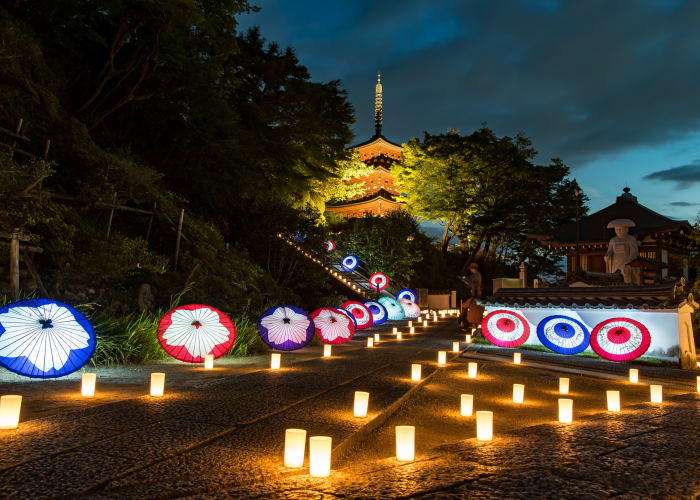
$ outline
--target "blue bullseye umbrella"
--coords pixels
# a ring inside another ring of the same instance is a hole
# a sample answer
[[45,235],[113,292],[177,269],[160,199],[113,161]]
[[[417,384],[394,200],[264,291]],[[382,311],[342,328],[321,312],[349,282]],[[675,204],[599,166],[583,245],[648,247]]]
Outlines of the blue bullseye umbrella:
[[399,302],[394,299],[390,297],[380,297],[378,300],[379,303],[384,306],[387,311],[388,319],[394,321],[399,320],[403,320],[405,317],[404,308]]
[[0,309],[0,365],[18,374],[34,378],[57,378],[76,371],[86,364],[95,352],[96,338],[92,325],[82,313],[67,305],[50,299],[39,298],[25,300],[8,304]]
[[357,327],[357,321],[355,317],[348,311],[342,308],[331,308],[343,314],[352,320],[353,325],[356,329]]
[[388,318],[388,313],[385,307],[380,303],[376,301],[369,300],[364,302],[365,307],[369,310],[372,315],[374,325],[379,325],[385,322]]
[[265,311],[261,316],[258,323],[258,330],[262,340],[270,346],[277,349],[288,351],[299,349],[307,344],[313,338],[315,331],[314,323],[310,317],[302,310],[293,306],[275,306]]
[[356,269],[359,264],[359,260],[357,256],[353,254],[348,255],[344,256],[341,262],[342,268],[347,271],[351,271]]
[[411,302],[417,302],[417,296],[415,292],[412,290],[407,288],[399,291],[396,296],[396,300],[398,301],[402,299],[405,299],[410,301]]
[[555,352],[568,355],[579,353],[583,351],[589,346],[590,334],[587,327],[577,319],[562,315],[553,315],[547,317],[540,321],[537,327],[537,334],[539,339],[546,347]]

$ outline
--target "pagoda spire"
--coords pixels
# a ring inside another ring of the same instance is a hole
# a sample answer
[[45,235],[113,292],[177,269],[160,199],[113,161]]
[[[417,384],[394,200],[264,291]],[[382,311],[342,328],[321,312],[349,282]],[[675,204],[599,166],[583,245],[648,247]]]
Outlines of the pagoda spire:
[[375,135],[380,137],[382,126],[382,92],[381,77],[378,72],[377,79],[377,83],[375,89]]

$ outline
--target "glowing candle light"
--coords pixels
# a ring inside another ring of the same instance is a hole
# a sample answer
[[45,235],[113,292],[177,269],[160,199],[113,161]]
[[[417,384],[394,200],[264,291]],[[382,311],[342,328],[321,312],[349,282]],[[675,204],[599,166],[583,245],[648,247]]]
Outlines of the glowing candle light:
[[380,334],[376,333],[374,335],[374,342],[377,343],[380,341]]
[[639,373],[638,369],[634,369],[633,368],[629,369],[629,381],[632,383],[638,383],[639,378],[638,380]]
[[650,385],[650,390],[651,402],[654,403],[661,403],[662,401],[662,386],[660,385]]
[[428,325],[428,324],[427,320],[424,320],[423,323],[423,327],[427,327]]
[[205,354],[204,366],[205,370],[209,370],[213,369],[214,365],[214,356],[211,354],[207,354],[206,356]]
[[468,334],[466,334],[465,338],[465,342],[469,344],[470,343],[472,343],[472,335]]
[[309,440],[309,451],[310,475],[316,477],[327,477],[330,473],[332,438],[327,436],[312,436]]
[[21,395],[4,395],[0,397],[0,429],[13,429],[17,428],[19,419],[22,397]]
[[[400,332],[398,332],[396,338],[397,336],[397,340],[402,340],[402,333]],[[410,329],[413,330],[413,328]],[[410,332],[413,333],[413,332],[414,331]]]
[[480,441],[488,441],[492,440],[493,434],[493,412],[489,411],[476,411],[477,439]]
[[700,392],[700,376],[697,376],[697,392]]
[[468,377],[471,378],[477,378],[477,363],[475,362],[469,362],[468,365]]
[[513,384],[513,402],[515,403],[522,404],[524,400],[524,387],[526,387],[522,384]]
[[560,398],[558,401],[558,412],[559,422],[564,423],[571,423],[573,420],[573,399],[569,399]]
[[361,391],[355,391],[354,396],[354,417],[366,417],[368,408],[369,393]]
[[463,416],[472,416],[473,410],[473,395],[469,394],[461,394],[460,403],[460,414]]
[[373,337],[368,337],[367,340],[367,347],[370,348],[374,346],[374,341]]
[[517,352],[513,354],[513,363],[516,364],[520,364],[521,362],[521,353]]
[[569,392],[569,385],[570,381],[569,378],[564,377],[560,377],[562,378],[559,378],[559,393],[562,394],[568,394]]
[[284,467],[297,468],[302,467],[304,459],[306,440],[306,430],[289,428],[285,432]]
[[459,352],[460,350],[459,342],[458,341],[454,341],[453,343],[452,350],[454,352]]
[[411,379],[414,381],[420,381],[421,379],[421,365],[419,364],[412,364],[411,375]]
[[158,373],[156,372],[151,374],[150,395],[156,397],[161,397],[164,393],[165,373]]
[[323,358],[324,357],[328,358],[332,356],[332,346],[328,344],[324,344],[323,354]]
[[81,395],[84,397],[92,397],[95,395],[96,377],[96,373],[82,373]]
[[410,327],[409,333],[411,334],[415,334],[415,327]]
[[395,327],[393,328],[393,332],[392,332],[395,336],[398,332],[398,328],[396,327]]
[[396,442],[396,458],[400,461],[410,461],[414,460],[415,450],[415,426],[395,426]]
[[438,365],[441,366],[445,366],[446,362],[446,351],[438,351]]
[[607,390],[606,393],[607,401],[607,405],[608,411],[612,411],[619,412],[620,410],[620,391],[614,390]]
[[279,370],[281,365],[281,353],[271,353],[271,366],[270,366],[272,370]]
[[413,327],[413,322],[411,321],[408,322],[408,327]]

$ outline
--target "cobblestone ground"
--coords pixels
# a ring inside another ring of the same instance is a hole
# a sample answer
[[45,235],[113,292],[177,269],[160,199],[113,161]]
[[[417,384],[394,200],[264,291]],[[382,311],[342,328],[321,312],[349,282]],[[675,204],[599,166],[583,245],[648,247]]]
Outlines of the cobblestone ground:
[[[479,359],[480,379],[466,380],[465,363],[481,353],[453,355],[447,368],[436,368],[436,350],[448,348],[459,333],[449,325],[404,340],[383,342],[374,349],[358,348],[365,340],[359,337],[350,348],[330,359],[314,358],[276,372],[265,370],[212,381],[203,386],[169,391],[164,398],[141,397],[24,422],[18,430],[0,432],[0,489],[2,498],[231,498],[290,498],[501,497],[512,498],[691,497],[700,493],[700,398],[682,375],[678,384],[665,385],[663,404],[645,403],[649,388],[582,374],[571,380],[576,416],[573,424],[553,424],[557,394],[552,388],[561,374],[547,369]],[[311,435],[330,435],[334,441],[333,470],[329,478],[310,478],[307,468],[286,470],[281,463],[285,428],[302,427]],[[475,397],[475,408],[495,411],[495,439],[489,442],[475,441],[473,420],[458,416],[458,393],[471,392]],[[416,424],[417,454],[414,462],[400,463],[393,456],[394,424]],[[612,383],[623,390],[623,412],[603,413],[601,395]],[[363,420],[351,416],[354,390],[370,391],[370,414]],[[507,397],[514,381],[526,383],[526,404],[515,408]],[[424,380],[420,385],[410,380],[410,363],[422,363]],[[666,370],[667,381],[677,375],[676,370]]]

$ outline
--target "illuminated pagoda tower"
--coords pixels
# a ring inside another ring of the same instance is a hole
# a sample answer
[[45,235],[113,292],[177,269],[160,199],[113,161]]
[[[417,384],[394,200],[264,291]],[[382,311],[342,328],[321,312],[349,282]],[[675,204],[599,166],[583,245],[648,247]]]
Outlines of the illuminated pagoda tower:
[[382,89],[381,78],[378,74],[375,92],[375,135],[368,140],[350,147],[358,151],[360,161],[369,166],[374,167],[374,171],[369,175],[352,179],[347,182],[352,184],[359,183],[364,184],[364,193],[357,197],[342,204],[327,205],[326,210],[348,218],[361,217],[368,213],[375,215],[385,215],[396,210],[400,210],[402,206],[396,199],[400,194],[390,170],[392,163],[402,160],[402,146],[390,141],[382,135],[382,121],[383,117],[382,104]]

